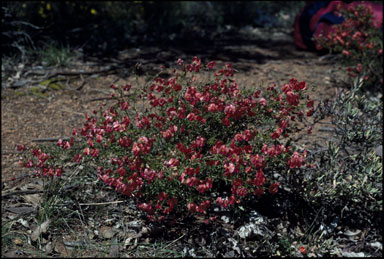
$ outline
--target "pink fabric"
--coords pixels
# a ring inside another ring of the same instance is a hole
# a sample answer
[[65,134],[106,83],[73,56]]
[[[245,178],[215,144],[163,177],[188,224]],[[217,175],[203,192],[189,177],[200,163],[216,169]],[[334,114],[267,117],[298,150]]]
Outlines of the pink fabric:
[[298,47],[302,49],[307,49],[306,45],[303,43],[301,34],[300,30],[299,21],[300,14],[299,14],[295,17],[294,30],[294,41],[297,47]]
[[[332,1],[326,7],[322,8],[311,18],[310,23],[310,30],[314,31],[313,36],[318,36],[321,34],[325,36],[335,31],[332,24],[328,24],[323,22],[318,23],[320,19],[324,14],[337,11],[337,6],[340,4],[345,8],[352,6],[354,7],[358,5],[363,4],[367,6],[371,6],[373,11],[374,17],[374,25],[378,28],[382,27],[383,19],[383,4],[368,2],[361,1],[357,1],[350,3],[345,3],[341,1]],[[297,15],[295,19],[294,31],[294,38],[295,42],[298,47],[303,49],[307,49],[307,46],[303,43],[300,32],[299,19],[300,15]],[[321,49],[317,45],[316,43],[316,49]]]

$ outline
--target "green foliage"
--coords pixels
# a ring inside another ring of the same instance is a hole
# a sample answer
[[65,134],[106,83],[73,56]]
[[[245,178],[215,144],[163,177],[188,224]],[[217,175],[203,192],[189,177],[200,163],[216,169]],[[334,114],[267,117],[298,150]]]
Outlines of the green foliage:
[[363,210],[371,212],[382,212],[382,158],[376,155],[375,150],[382,142],[383,105],[381,101],[368,99],[364,94],[358,93],[362,86],[363,80],[355,80],[355,85],[351,91],[341,93],[332,105],[323,104],[323,114],[331,115],[332,123],[336,126],[335,130],[337,142],[329,142],[329,148],[313,157],[318,165],[318,169],[312,170],[307,175],[305,187],[310,200],[320,203],[330,208],[342,206],[351,210]]
[[69,47],[62,47],[64,46],[58,47],[52,44],[47,44],[46,46],[41,49],[37,50],[37,53],[40,58],[41,56],[41,61],[44,66],[67,66],[70,61],[72,57],[72,53]]

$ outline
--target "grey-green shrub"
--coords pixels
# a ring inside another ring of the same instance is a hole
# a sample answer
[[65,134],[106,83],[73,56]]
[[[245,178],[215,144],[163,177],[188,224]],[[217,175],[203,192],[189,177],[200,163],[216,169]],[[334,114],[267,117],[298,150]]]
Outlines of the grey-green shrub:
[[382,212],[382,158],[376,154],[375,149],[382,143],[383,103],[377,98],[369,98],[363,93],[359,92],[363,86],[362,80],[356,79],[352,90],[342,92],[331,105],[322,104],[322,115],[331,115],[332,123],[335,127],[335,133],[336,141],[330,141],[328,147],[324,150],[311,154],[311,158],[317,165],[317,169],[307,169],[304,182],[304,188],[306,192],[306,198],[312,202],[331,208],[342,208],[364,210],[368,212]]

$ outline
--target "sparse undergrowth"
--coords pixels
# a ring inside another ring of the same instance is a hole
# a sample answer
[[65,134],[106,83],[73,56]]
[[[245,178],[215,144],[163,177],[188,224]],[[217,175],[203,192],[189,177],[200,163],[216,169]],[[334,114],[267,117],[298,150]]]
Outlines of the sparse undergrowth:
[[[294,172],[290,170],[287,178],[281,181],[283,188],[276,194],[266,194],[258,199],[250,198],[244,199],[241,207],[231,211],[224,208],[220,211],[216,210],[218,217],[207,224],[202,216],[186,217],[173,224],[169,221],[148,223],[148,233],[140,233],[138,240],[145,236],[150,243],[126,244],[126,235],[116,235],[120,247],[128,248],[128,254],[138,256],[203,256],[232,255],[236,256],[277,255],[296,256],[300,254],[310,253],[320,255],[343,255],[331,238],[335,235],[333,227],[351,228],[368,224],[376,231],[381,221],[382,206],[381,199],[382,159],[371,152],[381,140],[382,103],[368,99],[358,92],[361,81],[356,81],[355,88],[348,93],[343,93],[331,104],[324,103],[318,106],[320,113],[315,116],[332,116],[339,142],[331,144],[328,150],[308,152],[308,158],[317,168],[302,168]],[[135,205],[121,195],[113,195],[113,189],[95,180],[95,167],[83,167],[67,160],[62,148],[56,146],[43,147],[47,153],[61,152],[61,159],[66,162],[66,172],[61,179],[46,179],[44,202],[39,211],[39,225],[49,219],[51,230],[77,232],[77,226],[71,222],[98,224],[112,216],[120,219],[120,227],[126,223],[124,216],[116,216],[124,213],[122,208],[112,204],[117,200],[122,202],[133,211]],[[105,255],[112,249],[109,241],[102,249],[103,237],[100,233],[91,238],[91,243],[100,242],[99,247],[81,246],[76,250],[71,250],[75,254],[80,255],[88,249],[94,249]],[[252,230],[251,220],[255,210],[260,214],[252,218],[260,222],[267,222],[265,228],[254,230],[264,237],[254,234],[242,239],[240,234],[247,226]],[[53,235],[41,232],[40,238],[30,244],[44,251],[48,240],[52,240]],[[110,203],[115,213],[106,211],[104,207],[78,205],[89,203]],[[132,213],[128,221],[140,218],[145,222],[144,213]],[[234,227],[228,228],[221,225],[228,221]],[[198,246],[210,249],[197,250]],[[187,236],[191,236],[193,241],[188,240]],[[373,113],[377,115],[369,120]],[[372,215],[377,218],[370,221]],[[160,241],[158,246],[152,245]],[[276,180],[282,177],[276,175]],[[115,231],[120,232],[118,226]],[[9,238],[9,234],[2,237]],[[22,237],[27,241],[29,237]],[[6,226],[2,229],[7,232]],[[202,228],[207,231],[198,230]],[[60,144],[65,145],[65,141]]]

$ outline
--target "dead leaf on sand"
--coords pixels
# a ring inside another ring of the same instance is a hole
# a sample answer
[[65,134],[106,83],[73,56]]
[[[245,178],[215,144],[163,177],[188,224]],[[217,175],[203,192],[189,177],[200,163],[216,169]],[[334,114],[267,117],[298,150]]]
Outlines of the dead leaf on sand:
[[47,230],[51,221],[52,220],[48,219],[39,226],[36,227],[33,231],[31,235],[31,239],[32,241],[36,241],[40,235],[41,233],[45,233]]

